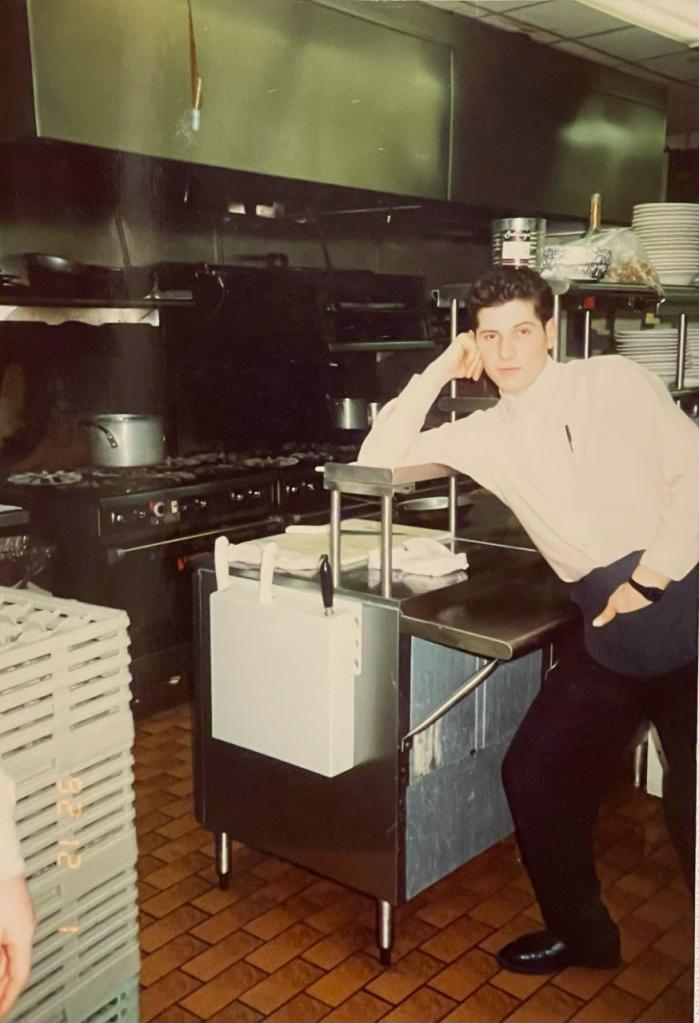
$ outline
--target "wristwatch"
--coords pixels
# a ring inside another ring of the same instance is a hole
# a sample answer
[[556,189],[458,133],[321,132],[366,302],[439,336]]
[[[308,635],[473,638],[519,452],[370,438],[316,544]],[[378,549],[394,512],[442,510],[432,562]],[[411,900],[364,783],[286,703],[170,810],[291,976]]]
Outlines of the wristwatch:
[[664,590],[658,587],[648,586],[642,584],[630,577],[627,581],[629,585],[645,598],[647,600],[654,603],[660,600],[663,596]]

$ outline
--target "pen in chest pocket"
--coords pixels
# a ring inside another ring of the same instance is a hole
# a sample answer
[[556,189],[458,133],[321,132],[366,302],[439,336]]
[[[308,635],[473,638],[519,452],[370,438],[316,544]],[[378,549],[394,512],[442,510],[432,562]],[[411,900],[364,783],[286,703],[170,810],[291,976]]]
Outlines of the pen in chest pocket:
[[567,440],[571,453],[574,453],[573,441],[571,431],[567,423],[564,427],[565,433]]

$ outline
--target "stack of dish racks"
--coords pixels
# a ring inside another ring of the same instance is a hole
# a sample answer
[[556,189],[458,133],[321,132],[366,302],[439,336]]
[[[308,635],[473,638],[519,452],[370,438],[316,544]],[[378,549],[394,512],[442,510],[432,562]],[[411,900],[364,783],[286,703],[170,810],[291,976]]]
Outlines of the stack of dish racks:
[[128,617],[124,612],[0,587],[0,768],[15,781],[17,794],[16,817],[37,924],[30,979],[10,1018],[13,1023],[130,1023],[139,1019],[138,990],[139,957],[132,757],[133,723],[129,705]]

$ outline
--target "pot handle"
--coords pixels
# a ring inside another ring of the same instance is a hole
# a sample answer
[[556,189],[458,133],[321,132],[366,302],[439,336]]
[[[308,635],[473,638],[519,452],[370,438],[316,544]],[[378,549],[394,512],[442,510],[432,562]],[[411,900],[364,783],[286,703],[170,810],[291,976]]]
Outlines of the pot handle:
[[108,428],[101,424],[91,420],[82,420],[78,422],[78,426],[91,427],[100,430],[106,437],[111,448],[114,449],[118,448],[118,443],[112,432]]

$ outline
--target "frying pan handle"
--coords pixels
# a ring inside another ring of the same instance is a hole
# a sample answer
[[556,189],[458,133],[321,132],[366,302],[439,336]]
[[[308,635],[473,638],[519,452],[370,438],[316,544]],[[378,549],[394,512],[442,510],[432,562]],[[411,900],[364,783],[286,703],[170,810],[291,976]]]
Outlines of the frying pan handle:
[[114,449],[118,448],[118,443],[112,432],[104,425],[88,419],[89,420],[82,420],[78,422],[78,426],[91,427],[100,430],[106,437],[111,448]]

